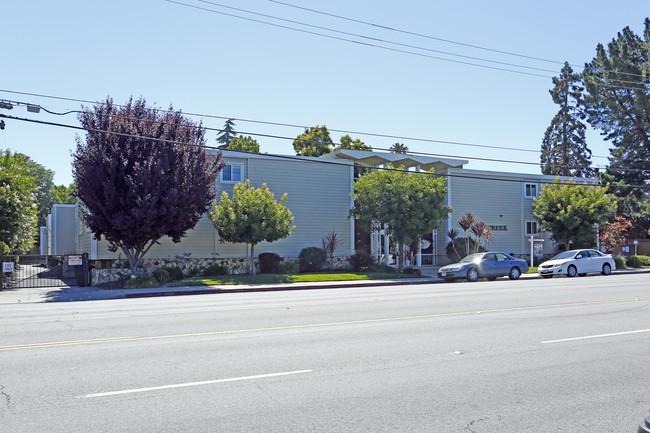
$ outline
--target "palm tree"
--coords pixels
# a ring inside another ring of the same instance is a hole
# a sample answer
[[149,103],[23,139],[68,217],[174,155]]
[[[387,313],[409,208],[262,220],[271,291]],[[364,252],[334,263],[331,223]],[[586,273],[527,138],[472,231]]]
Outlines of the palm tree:
[[396,143],[388,149],[392,153],[397,153],[406,154],[409,148],[405,145],[400,143]]
[[458,235],[458,231],[454,229],[450,229],[447,234],[447,235],[451,240],[451,244],[453,248],[453,249],[457,256],[459,260],[462,258],[458,252],[457,248],[455,243]]
[[465,250],[466,254],[469,254],[470,245],[469,235],[468,237],[468,232],[471,228],[477,221],[476,216],[468,212],[468,213],[464,215],[459,219],[458,223],[464,231],[466,248]]
[[480,221],[472,225],[470,230],[476,237],[476,241],[475,252],[479,252],[481,246],[481,242],[482,238],[486,235],[489,229],[486,223]]

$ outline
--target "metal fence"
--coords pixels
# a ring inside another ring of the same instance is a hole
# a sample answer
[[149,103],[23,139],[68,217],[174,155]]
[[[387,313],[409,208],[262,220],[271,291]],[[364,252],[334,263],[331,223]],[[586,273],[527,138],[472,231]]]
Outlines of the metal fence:
[[14,255],[0,256],[1,270],[0,289],[33,288],[49,287],[82,286],[90,285],[90,268],[87,254],[80,255]]

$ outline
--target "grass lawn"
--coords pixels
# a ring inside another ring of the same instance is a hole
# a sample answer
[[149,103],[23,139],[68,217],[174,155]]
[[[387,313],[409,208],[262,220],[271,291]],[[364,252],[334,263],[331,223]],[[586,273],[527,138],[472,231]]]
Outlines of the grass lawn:
[[262,284],[285,283],[340,281],[369,280],[408,278],[427,278],[414,275],[394,273],[334,273],[325,272],[321,273],[289,274],[269,274],[247,275],[230,275],[206,277],[196,277],[183,280],[170,284],[169,287],[192,286],[228,285],[247,284]]

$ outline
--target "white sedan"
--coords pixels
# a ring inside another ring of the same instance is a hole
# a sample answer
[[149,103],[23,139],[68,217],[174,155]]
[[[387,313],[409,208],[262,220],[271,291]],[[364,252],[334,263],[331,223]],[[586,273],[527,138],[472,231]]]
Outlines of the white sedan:
[[592,249],[585,250],[573,250],[560,253],[551,259],[538,266],[538,273],[541,277],[550,278],[554,275],[565,275],[569,277],[573,277],[577,275],[583,276],[592,272],[598,272],[608,276],[615,267],[615,262],[611,256]]

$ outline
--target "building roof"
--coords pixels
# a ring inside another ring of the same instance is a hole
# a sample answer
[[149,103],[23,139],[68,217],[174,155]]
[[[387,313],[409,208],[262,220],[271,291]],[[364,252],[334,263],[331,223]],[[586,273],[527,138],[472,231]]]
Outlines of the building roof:
[[324,159],[341,159],[351,161],[359,165],[371,167],[375,167],[389,163],[407,168],[419,166],[423,170],[428,170],[432,168],[436,171],[451,167],[456,168],[461,168],[469,161],[460,159],[440,158],[408,153],[394,153],[341,149],[323,155],[319,158]]

